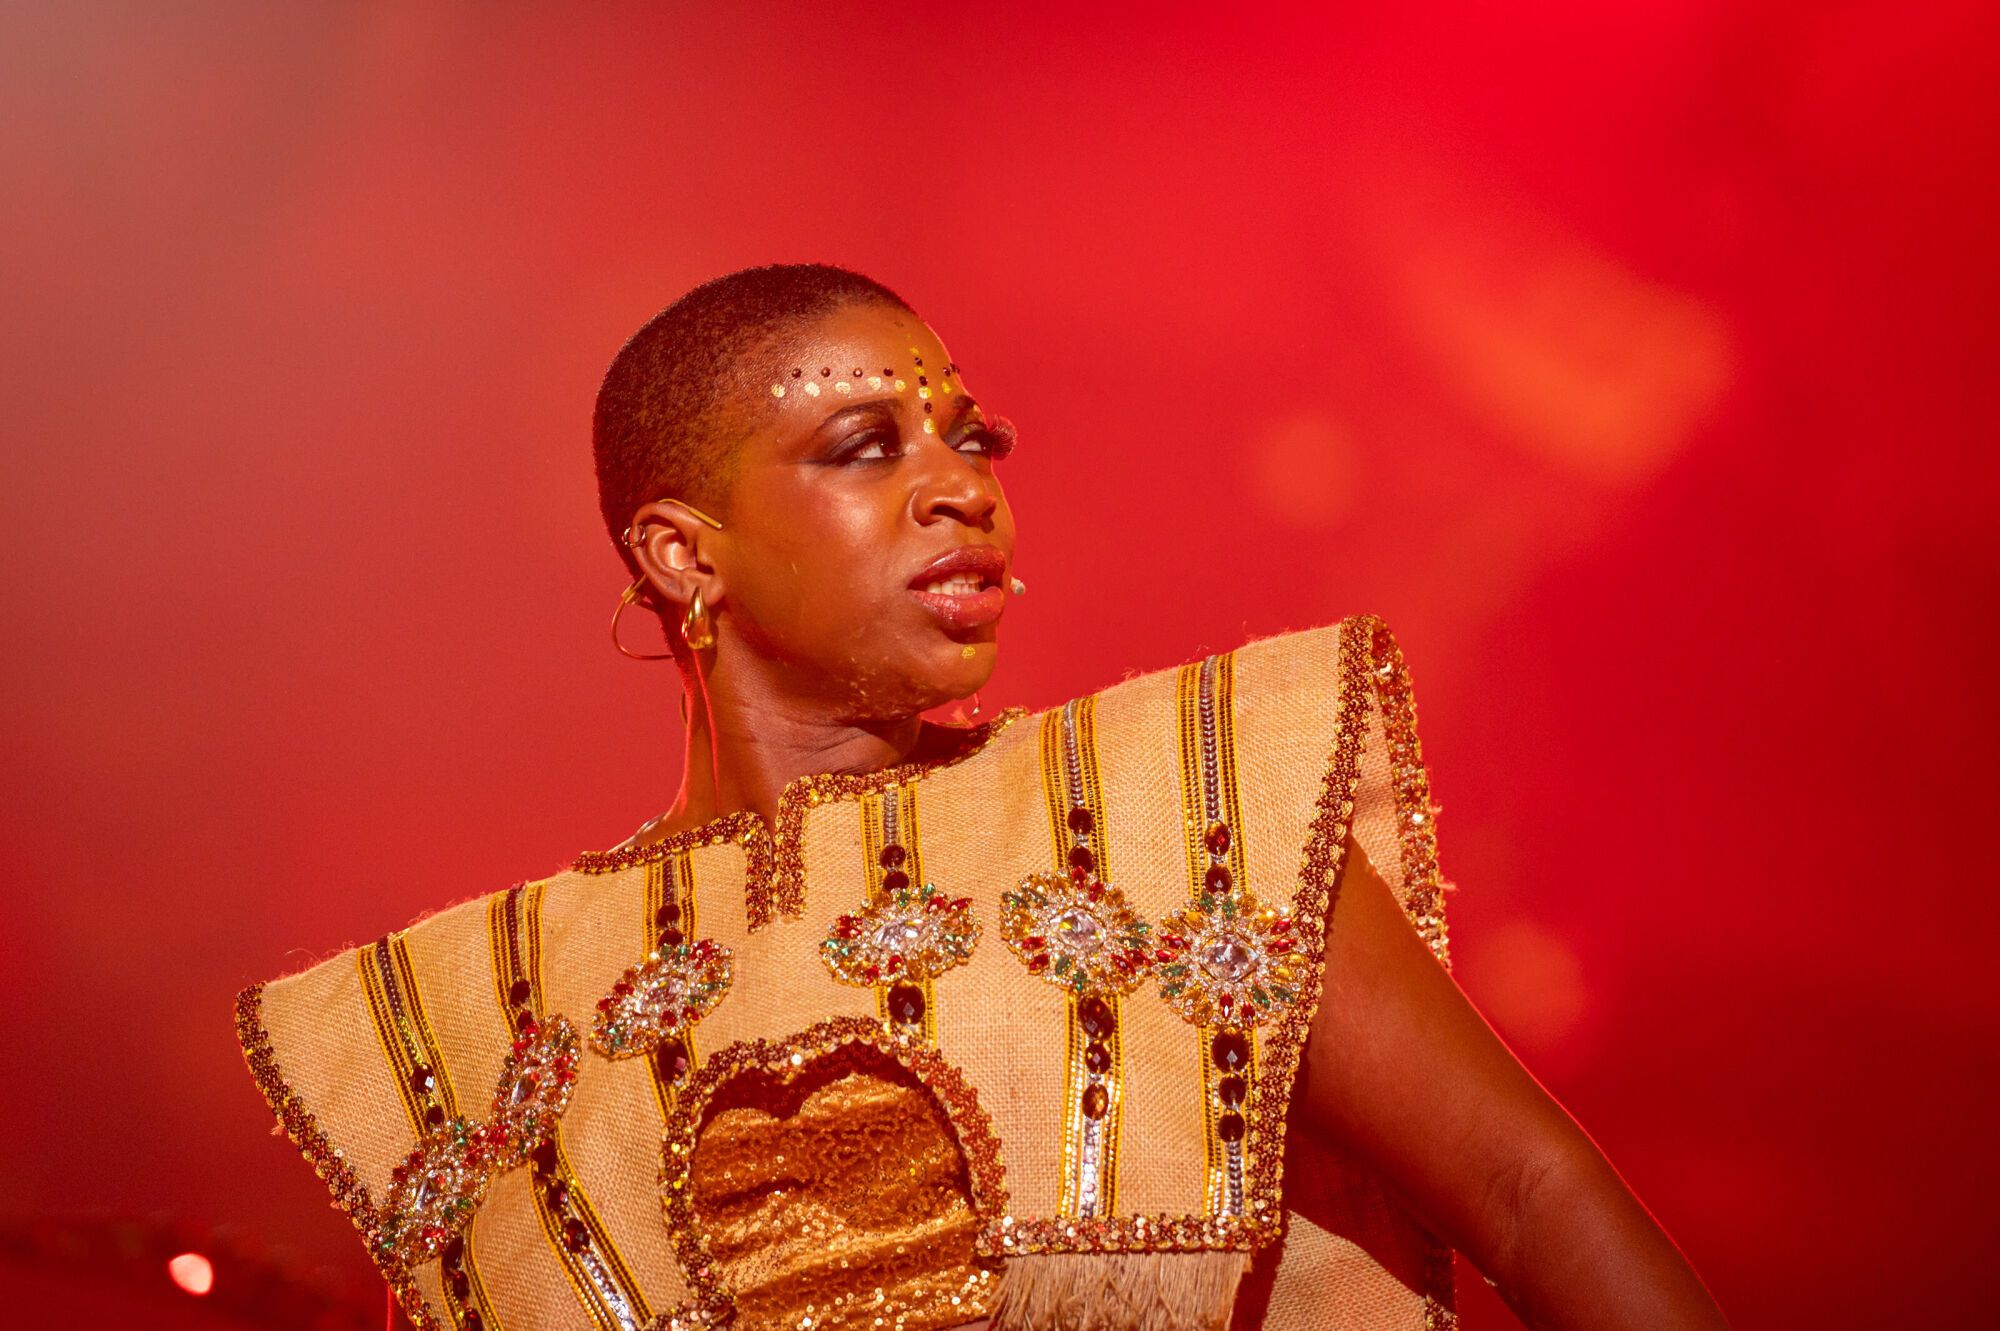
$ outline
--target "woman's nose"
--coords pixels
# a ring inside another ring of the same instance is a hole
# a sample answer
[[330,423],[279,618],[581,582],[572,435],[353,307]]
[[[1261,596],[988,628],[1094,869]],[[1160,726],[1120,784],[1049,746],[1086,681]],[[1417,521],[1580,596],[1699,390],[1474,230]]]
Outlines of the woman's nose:
[[916,519],[925,526],[948,518],[982,530],[989,527],[998,502],[990,480],[977,469],[969,459],[940,442],[940,450],[947,456],[931,467],[920,481],[914,499],[913,508]]

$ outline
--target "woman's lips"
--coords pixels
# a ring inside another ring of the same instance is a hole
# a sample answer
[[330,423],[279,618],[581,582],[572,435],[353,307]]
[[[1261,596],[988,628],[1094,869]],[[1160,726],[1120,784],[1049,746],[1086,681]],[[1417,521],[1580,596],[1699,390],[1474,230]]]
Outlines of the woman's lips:
[[952,594],[912,590],[909,594],[944,623],[947,628],[958,630],[974,629],[998,620],[1005,610],[1006,592],[998,587],[989,587],[975,592]]

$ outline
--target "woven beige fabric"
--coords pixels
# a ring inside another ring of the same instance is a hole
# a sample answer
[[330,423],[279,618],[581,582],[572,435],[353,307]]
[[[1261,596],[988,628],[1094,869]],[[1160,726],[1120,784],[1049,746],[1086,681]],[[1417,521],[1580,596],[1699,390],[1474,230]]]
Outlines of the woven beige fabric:
[[[931,985],[937,1051],[970,1081],[1001,1145],[1010,1218],[1024,1222],[1057,1216],[1064,1172],[1067,998],[1028,972],[1000,937],[1001,898],[1027,873],[1055,867],[1037,715],[1011,721],[965,760],[911,776],[923,875],[952,897],[970,897],[985,933],[969,960]],[[1366,618],[1250,643],[1234,653],[1234,751],[1243,885],[1272,903],[1293,901],[1323,803],[1342,710],[1363,689],[1365,728],[1351,818],[1356,841],[1402,897],[1419,931],[1444,954],[1426,785],[1422,785],[1400,659],[1385,629]],[[544,1216],[526,1167],[496,1178],[469,1228],[468,1263],[487,1312],[509,1331],[645,1324],[696,1297],[660,1206],[662,1108],[648,1060],[586,1054],[559,1132],[567,1179],[598,1219],[604,1266],[625,1272],[624,1311],[592,1297]],[[369,958],[350,952],[246,994],[241,1025],[267,1097],[367,1237],[373,1233],[395,1169],[420,1139],[360,977]],[[1360,1169],[1286,1137],[1282,1230],[1256,1254],[1230,1324],[1245,1328],[1426,1328],[1451,1324],[1450,1259]],[[836,791],[806,803],[797,848],[803,863],[803,910],[752,931],[745,905],[746,879],[758,861],[734,839],[686,850],[696,889],[691,931],[732,951],[735,978],[725,998],[693,1031],[697,1059],[738,1041],[784,1039],[827,1017],[878,1018],[876,992],[836,982],[817,951],[837,917],[864,907],[869,886],[862,797]],[[1097,694],[1095,725],[1104,814],[1099,866],[1143,918],[1156,921],[1190,900],[1175,670],[1128,679]],[[1148,981],[1118,1005],[1122,1056],[1112,1217],[1202,1215],[1211,1125],[1202,1085],[1209,1038],[1181,1019]],[[404,931],[418,1006],[460,1114],[485,1116],[513,1040],[504,984],[496,983],[491,898],[432,915]],[[541,1013],[567,1015],[586,1037],[599,1000],[651,944],[645,862],[571,869],[520,893],[539,905],[534,970]],[[454,1325],[436,1260],[407,1273],[387,1267],[420,1325]],[[1267,1028],[1258,1035],[1257,1078],[1289,1086],[1293,1070]]]

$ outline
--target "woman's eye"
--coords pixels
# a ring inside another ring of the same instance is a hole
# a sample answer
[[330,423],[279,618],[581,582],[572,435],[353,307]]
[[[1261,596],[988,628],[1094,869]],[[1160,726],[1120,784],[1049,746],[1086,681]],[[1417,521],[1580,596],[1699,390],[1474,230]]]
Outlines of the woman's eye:
[[960,451],[989,456],[995,460],[1004,458],[1012,452],[1015,445],[1015,433],[1011,424],[1002,419],[991,425],[972,427],[960,440],[956,446]]
[[898,455],[901,451],[900,440],[891,435],[871,434],[861,443],[844,454],[844,460],[879,460]]

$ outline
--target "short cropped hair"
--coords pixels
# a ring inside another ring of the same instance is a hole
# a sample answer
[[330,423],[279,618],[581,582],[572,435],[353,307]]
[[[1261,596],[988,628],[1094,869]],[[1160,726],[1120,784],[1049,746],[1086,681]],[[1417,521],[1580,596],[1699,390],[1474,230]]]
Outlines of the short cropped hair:
[[636,509],[659,498],[680,498],[713,512],[723,506],[743,431],[736,411],[765,376],[760,359],[783,334],[851,304],[881,303],[909,310],[909,304],[887,287],[861,274],[826,264],[782,264],[741,270],[703,283],[657,314],[626,342],[612,362],[597,395],[593,423],[593,448],[602,517],[627,566],[633,562],[621,539]]

